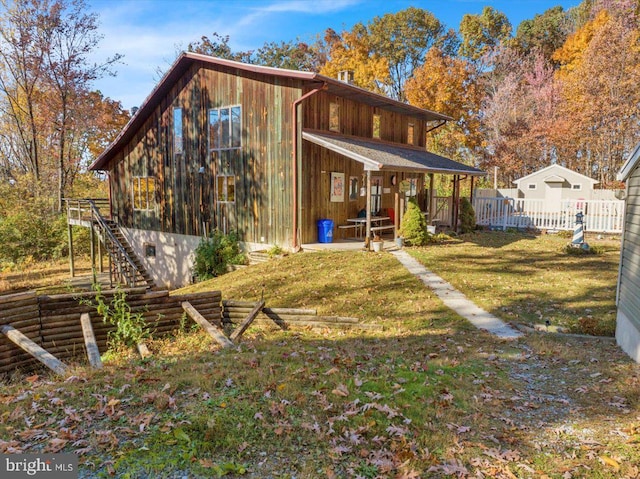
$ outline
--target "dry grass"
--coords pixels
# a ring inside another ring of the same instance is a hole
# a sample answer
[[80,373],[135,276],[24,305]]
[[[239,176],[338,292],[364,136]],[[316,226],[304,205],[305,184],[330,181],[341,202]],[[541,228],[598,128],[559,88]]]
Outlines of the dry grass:
[[[264,294],[268,306],[311,307],[323,314],[353,316],[388,327],[383,333],[288,330],[252,326],[236,349],[221,350],[205,335],[188,327],[174,337],[150,343],[154,356],[144,361],[125,353],[116,354],[101,373],[78,368],[74,377],[64,382],[45,376],[7,382],[0,391],[0,452],[49,450],[80,453],[82,477],[208,477],[226,475],[260,478],[490,477],[495,478],[635,478],[640,472],[640,370],[608,339],[588,339],[535,333],[510,343],[475,330],[446,308],[389,254],[316,253],[297,255],[247,268],[192,287],[188,290],[222,289],[224,298],[257,300]],[[461,248],[458,244],[432,248]]]
[[[4,270],[0,270],[0,294],[6,294],[30,290],[34,290],[46,292],[64,292],[69,289],[68,286],[70,275],[69,264],[67,260],[61,260],[45,263],[41,263],[23,264],[18,267],[7,268]],[[90,275],[92,270],[89,259],[76,259],[75,270],[78,275]]]

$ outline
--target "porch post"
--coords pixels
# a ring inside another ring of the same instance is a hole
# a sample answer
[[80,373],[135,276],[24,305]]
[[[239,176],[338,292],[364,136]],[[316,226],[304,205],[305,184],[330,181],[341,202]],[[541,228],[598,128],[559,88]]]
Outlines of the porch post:
[[435,200],[434,187],[434,173],[429,173],[429,200],[428,209],[429,219],[429,223],[433,224],[432,222],[434,219],[434,204]]
[[367,169],[366,174],[366,232],[365,243],[369,248],[369,243],[371,236],[371,171]]
[[[72,225],[68,222],[68,240],[69,256],[70,276],[73,278],[75,275],[74,261],[73,242],[73,234]],[[68,214],[66,218],[69,218]]]

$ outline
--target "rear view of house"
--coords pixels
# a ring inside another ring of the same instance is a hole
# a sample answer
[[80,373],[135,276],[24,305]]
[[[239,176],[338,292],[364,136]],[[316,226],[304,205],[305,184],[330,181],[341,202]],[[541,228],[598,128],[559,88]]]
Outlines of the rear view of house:
[[248,250],[274,245],[296,251],[301,244],[317,242],[319,218],[329,219],[338,227],[365,208],[369,215],[384,211],[391,215],[397,194],[424,196],[426,174],[442,173],[452,176],[457,189],[462,177],[469,178],[485,174],[477,169],[425,151],[427,133],[451,119],[447,116],[408,105],[319,74],[257,66],[191,53],[181,55],[120,134],[90,168],[107,172],[110,186],[110,209],[108,213],[158,285],[178,286],[191,280],[191,255],[201,239],[213,230],[234,231]]

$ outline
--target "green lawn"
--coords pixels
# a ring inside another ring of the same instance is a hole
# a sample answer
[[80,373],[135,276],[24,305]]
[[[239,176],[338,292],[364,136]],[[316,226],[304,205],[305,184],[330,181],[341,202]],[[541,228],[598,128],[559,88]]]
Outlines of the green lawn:
[[588,242],[602,251],[602,254],[582,255],[568,255],[564,249],[570,239],[553,235],[532,236],[518,233],[480,232],[437,245],[408,251],[428,268],[443,277],[480,306],[506,321],[530,325],[545,324],[567,328],[572,332],[613,336],[615,329],[615,300],[620,248],[620,239],[597,239],[594,234],[587,237]]
[[[5,382],[0,390],[0,452],[78,452],[83,477],[160,477],[335,478],[488,477],[496,478],[635,477],[640,473],[640,370],[610,340],[535,333],[510,343],[476,330],[446,307],[388,253],[333,252],[294,255],[251,267],[193,286],[187,290],[222,289],[224,299],[266,300],[267,307],[317,308],[319,313],[358,317],[363,321],[385,325],[385,332],[295,329],[284,331],[268,326],[251,326],[236,349],[221,350],[209,337],[189,325],[174,337],[150,342],[153,357],[144,361],[122,351],[98,373],[78,367],[67,382],[41,374]],[[608,258],[566,258],[558,253],[561,240],[501,235],[473,237],[474,242],[439,245],[409,251],[452,282],[461,275],[450,264],[476,271],[463,278],[470,284],[482,273],[470,259],[485,259],[485,267],[496,262],[491,278],[508,276],[499,272],[525,252],[549,248],[546,261],[575,266]],[[504,306],[519,314],[515,302],[506,297]],[[481,240],[495,242],[492,246],[479,246]]]

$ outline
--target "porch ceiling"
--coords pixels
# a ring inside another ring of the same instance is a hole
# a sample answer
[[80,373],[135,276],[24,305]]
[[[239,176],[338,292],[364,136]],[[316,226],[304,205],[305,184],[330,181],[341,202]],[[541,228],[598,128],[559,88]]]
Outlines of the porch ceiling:
[[426,151],[422,148],[355,137],[333,134],[311,130],[303,130],[302,137],[306,140],[364,164],[365,170],[378,171],[418,172],[429,173],[454,174],[463,174],[473,176],[484,176],[488,173],[481,170]]

